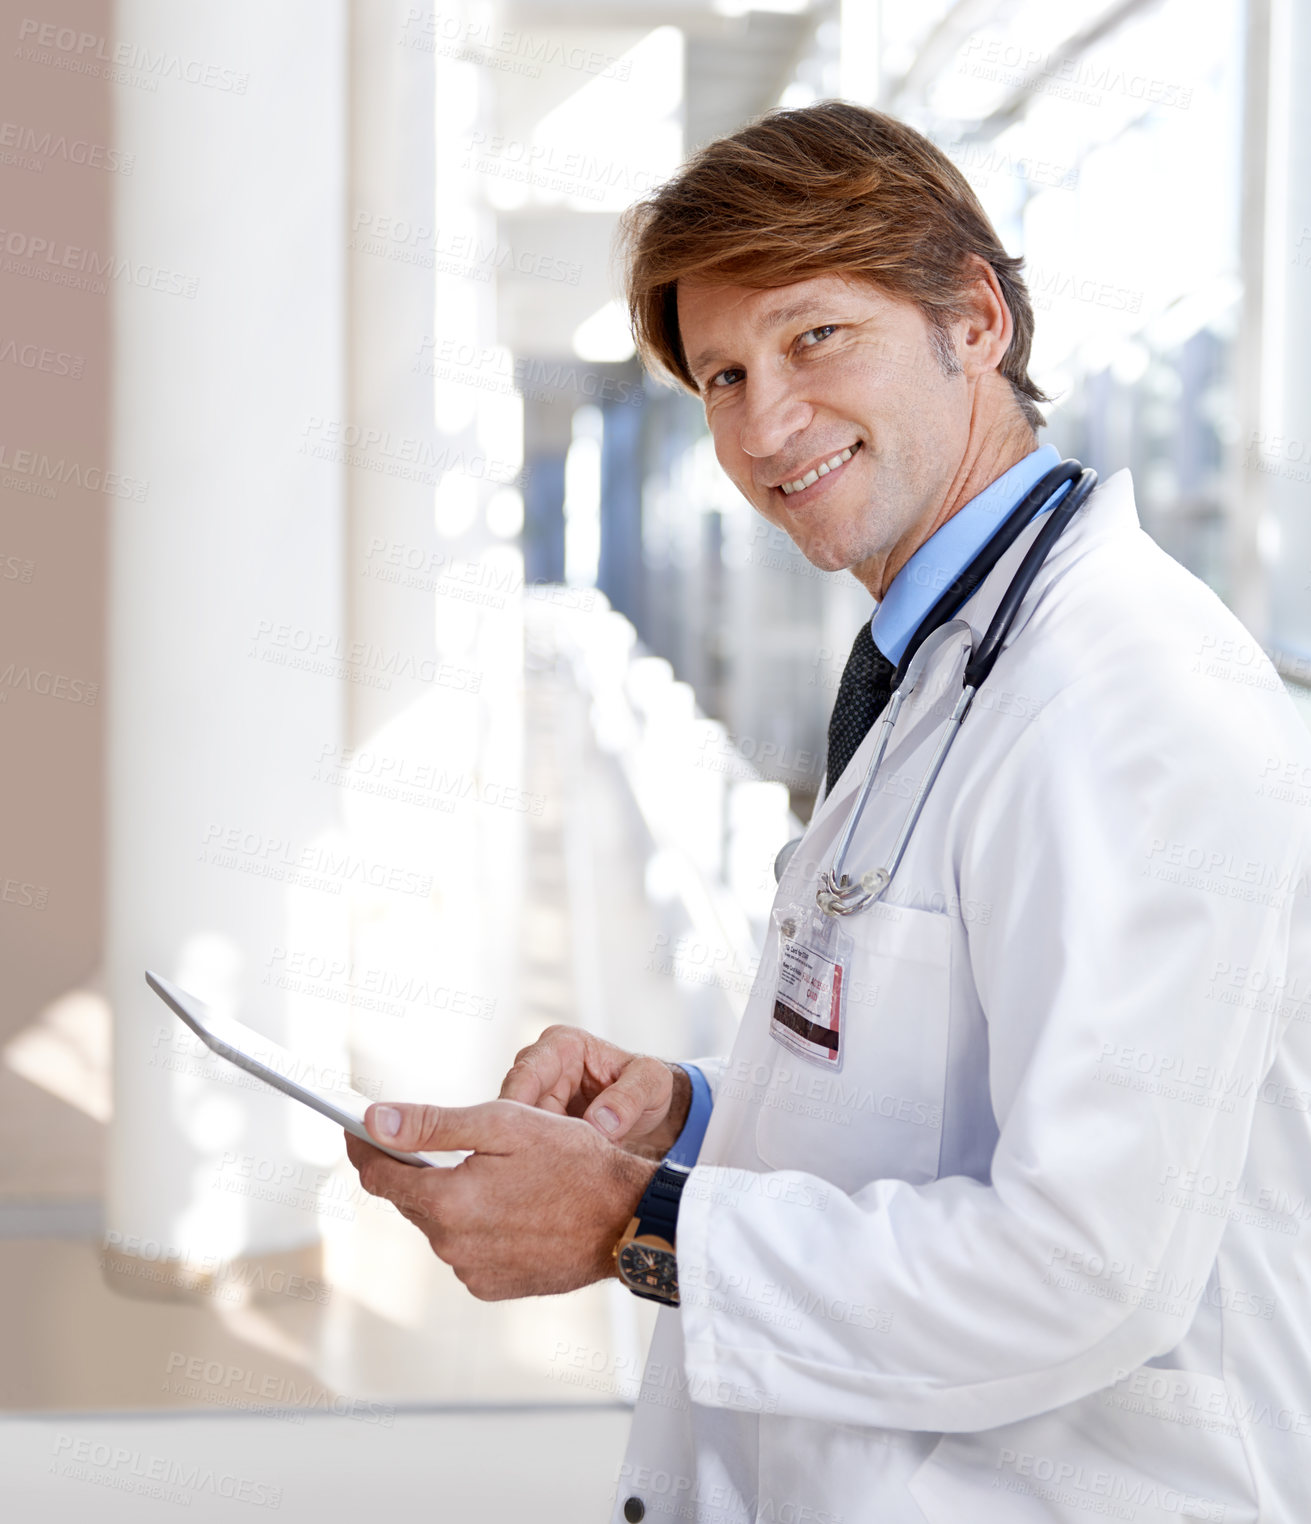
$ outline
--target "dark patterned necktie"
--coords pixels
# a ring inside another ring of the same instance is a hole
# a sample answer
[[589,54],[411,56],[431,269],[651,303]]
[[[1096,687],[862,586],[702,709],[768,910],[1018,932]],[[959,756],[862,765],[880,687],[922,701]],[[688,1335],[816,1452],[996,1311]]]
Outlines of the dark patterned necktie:
[[828,755],[826,792],[830,793],[890,698],[895,665],[886,658],[873,641],[870,625],[867,620],[859,630],[844,669],[828,730]]

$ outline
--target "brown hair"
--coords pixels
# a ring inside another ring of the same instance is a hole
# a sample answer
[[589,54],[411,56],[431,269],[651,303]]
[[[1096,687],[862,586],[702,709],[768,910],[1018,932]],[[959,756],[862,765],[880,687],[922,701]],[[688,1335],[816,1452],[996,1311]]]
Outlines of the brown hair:
[[677,321],[677,281],[691,278],[771,289],[821,274],[841,274],[870,281],[890,296],[915,302],[928,321],[936,355],[948,374],[956,361],[946,331],[972,281],[970,255],[978,255],[994,269],[1014,326],[1011,341],[1000,367],[1027,422],[1036,429],[1044,420],[1036,404],[1049,400],[1026,373],[1035,321],[1018,258],[1008,256],[968,182],[944,154],[919,132],[887,115],[840,101],[825,101],[803,109],[775,111],[700,150],[672,179],[624,213],[620,226],[626,290],[635,340],[643,361],[695,392]]

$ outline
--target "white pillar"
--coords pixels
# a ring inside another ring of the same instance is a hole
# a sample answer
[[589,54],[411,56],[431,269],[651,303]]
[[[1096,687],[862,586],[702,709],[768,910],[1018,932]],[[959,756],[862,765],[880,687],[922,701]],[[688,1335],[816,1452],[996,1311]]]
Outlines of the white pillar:
[[[398,0],[354,0],[350,7],[349,290],[347,429],[351,443],[346,476],[348,519],[345,589],[352,637],[414,658],[413,672],[438,654],[430,597],[413,597],[389,575],[431,576],[444,545],[432,522],[435,488],[442,475],[440,449],[434,433],[432,378],[422,373],[434,332],[434,266],[450,238],[436,211],[433,56],[424,30],[405,20],[413,7]],[[402,678],[387,688],[353,685],[347,695],[346,737],[352,746],[365,745],[430,688],[421,678]]]
[[1295,669],[1304,683],[1311,672],[1311,596],[1308,589],[1308,569],[1311,565],[1311,359],[1306,338],[1311,331],[1311,106],[1305,87],[1306,71],[1311,65],[1311,10],[1300,0],[1270,0],[1270,69],[1265,283],[1266,301],[1260,431],[1256,442],[1275,559],[1270,571],[1269,636],[1275,645],[1302,658]]
[[171,1041],[181,1026],[142,982],[148,965],[300,1050],[331,1061],[343,1038],[274,982],[280,948],[340,945],[349,886],[335,842],[337,797],[314,773],[319,754],[342,734],[342,508],[341,467],[314,457],[322,423],[343,416],[347,17],[345,0],[228,0],[223,6],[120,0],[115,41],[178,60],[178,70],[117,86],[117,147],[136,162],[115,184],[116,253],[132,270],[114,282],[114,457],[118,468],[150,483],[146,500],[113,502],[109,633],[107,963],[114,1022],[114,1109],[106,1212],[110,1256],[130,1290],[152,1284],[139,1260],[180,1260],[166,1284],[198,1279],[222,1260],[314,1246],[319,1223],[310,1198],[288,1207],[255,1188],[267,1161],[305,1163],[307,1180],[330,1143],[318,1119],[274,1095],[201,1079]]
[[517,1034],[506,1035],[521,856],[520,757],[521,610],[516,575],[488,560],[483,512],[490,496],[517,471],[519,447],[512,375],[495,350],[496,228],[464,159],[487,102],[484,72],[450,41],[464,9],[415,7],[409,0],[354,0],[351,9],[351,130],[348,222],[350,291],[346,593],[351,639],[378,659],[387,685],[351,687],[339,779],[343,813],[353,840],[432,879],[428,899],[370,907],[353,918],[350,946],[358,983],[381,983],[396,995],[386,1012],[364,999],[352,1009],[352,1053],[391,1098],[452,1104],[494,1096]]
[[1268,578],[1262,552],[1262,525],[1266,510],[1266,478],[1262,453],[1263,378],[1267,337],[1265,330],[1270,117],[1270,0],[1245,0],[1241,171],[1238,242],[1242,289],[1234,351],[1234,366],[1239,448],[1230,451],[1230,475],[1227,496],[1226,600],[1250,630],[1265,638],[1269,627]]
[[839,74],[839,93],[843,99],[865,106],[877,106],[882,89],[881,0],[841,0],[839,11],[840,39]]

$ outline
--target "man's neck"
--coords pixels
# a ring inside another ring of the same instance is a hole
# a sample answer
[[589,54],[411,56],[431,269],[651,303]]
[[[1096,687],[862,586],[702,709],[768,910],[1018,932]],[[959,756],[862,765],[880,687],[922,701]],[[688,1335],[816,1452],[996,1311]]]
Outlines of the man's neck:
[[851,569],[854,576],[881,602],[895,577],[920,547],[965,505],[1038,447],[1035,432],[1019,415],[1008,427],[990,432],[980,442],[977,450],[969,451],[935,511],[918,521],[888,553],[881,565],[871,561]]

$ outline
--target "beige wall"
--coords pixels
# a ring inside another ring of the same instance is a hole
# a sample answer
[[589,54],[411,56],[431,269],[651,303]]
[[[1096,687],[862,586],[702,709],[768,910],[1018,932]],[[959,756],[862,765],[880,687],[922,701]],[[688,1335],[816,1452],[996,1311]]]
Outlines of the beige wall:
[[[0,997],[0,1047],[33,1021],[48,1003],[95,974],[101,956],[104,812],[102,676],[108,502],[100,477],[111,468],[109,434],[110,293],[78,289],[54,282],[78,249],[105,258],[112,250],[111,211],[119,169],[72,161],[73,155],[114,163],[110,85],[93,74],[54,66],[78,54],[41,45],[27,18],[52,17],[53,8],[5,0],[0,5],[0,409]],[[94,1187],[98,1125],[0,1065],[0,1143],[0,1195],[32,1194],[40,1185],[77,1195]],[[61,0],[59,24],[110,43],[112,6],[105,0]],[[21,1136],[33,1123],[52,1136],[44,1161]],[[22,491],[44,471],[65,478],[45,480],[46,493]],[[36,265],[48,278],[22,273]]]

